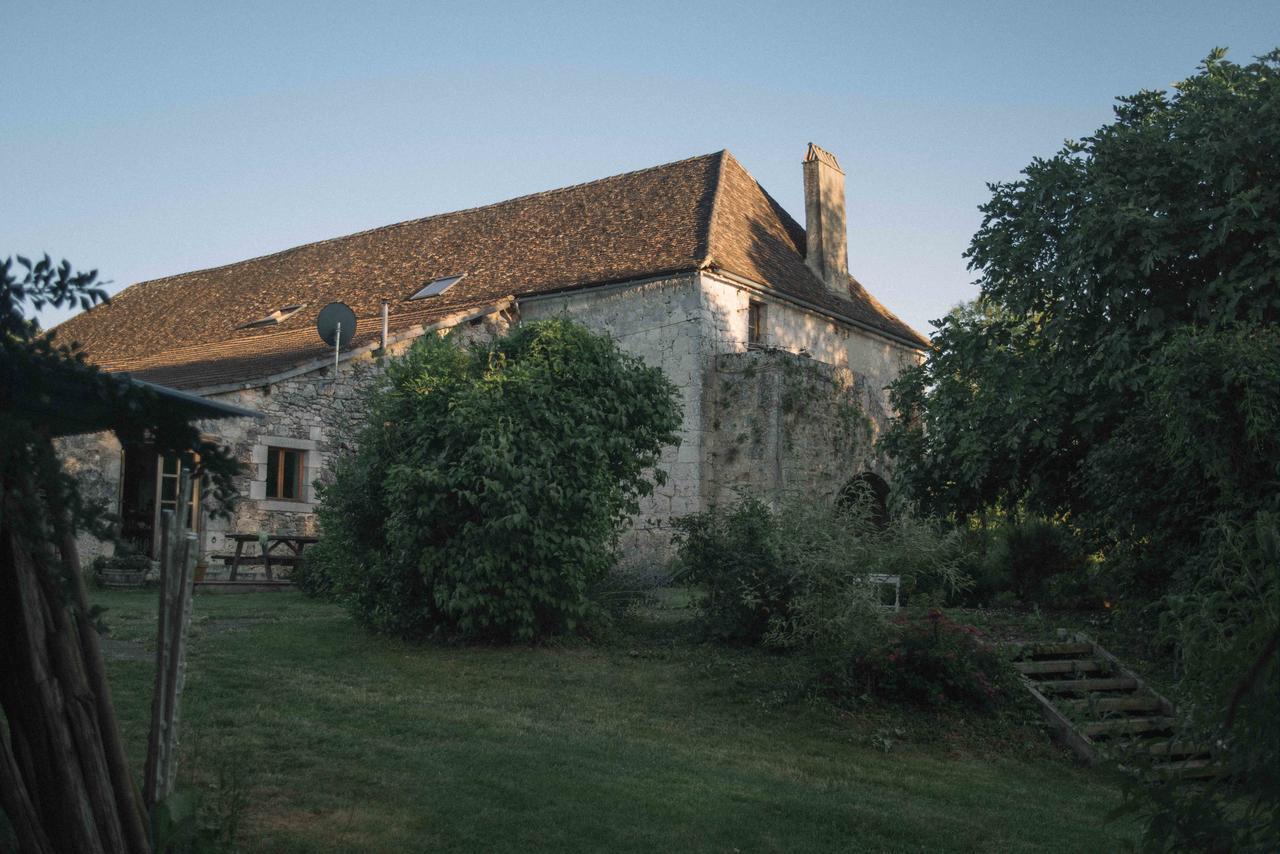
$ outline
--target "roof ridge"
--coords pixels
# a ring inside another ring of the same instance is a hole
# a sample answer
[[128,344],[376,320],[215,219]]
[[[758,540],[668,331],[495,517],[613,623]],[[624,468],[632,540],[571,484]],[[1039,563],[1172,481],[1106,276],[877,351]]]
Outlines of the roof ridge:
[[719,159],[714,177],[714,183],[711,189],[711,203],[707,218],[705,231],[701,237],[702,243],[695,258],[698,270],[709,266],[713,263],[712,253],[714,225],[719,204],[719,198],[727,160],[733,156],[727,149],[723,149],[718,153]]
[[804,227],[787,211],[731,152],[725,150],[726,159],[722,163],[722,169],[717,186],[717,197],[724,185],[723,175],[728,163],[734,164],[748,183],[752,191],[758,194],[775,215],[779,226],[799,256],[803,259],[804,247],[796,242],[795,237],[804,235]]
[[123,290],[128,290],[135,286],[170,280],[193,275],[212,272],[256,261],[285,256],[299,250],[415,224],[473,213],[517,202],[540,198],[588,187],[610,181],[653,172],[728,153],[727,148],[721,150],[634,170],[619,173],[592,180],[527,194],[476,206],[401,221],[332,237],[304,243],[278,251],[217,265],[136,282]]

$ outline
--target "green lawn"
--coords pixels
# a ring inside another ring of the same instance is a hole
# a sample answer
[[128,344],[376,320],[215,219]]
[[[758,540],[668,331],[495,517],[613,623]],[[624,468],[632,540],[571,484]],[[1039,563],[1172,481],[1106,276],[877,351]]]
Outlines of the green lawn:
[[[1029,723],[929,716],[884,708],[850,717],[798,694],[786,658],[694,643],[682,625],[681,610],[659,608],[606,644],[507,649],[418,646],[368,636],[337,608],[293,593],[197,596],[182,717],[183,771],[209,792],[218,778],[236,779],[250,797],[238,838],[244,850],[664,851],[1112,851],[1133,828],[1103,823],[1115,793],[1098,774],[1076,766]],[[141,769],[149,705],[155,602],[154,593],[98,593],[94,600],[108,607],[108,669],[132,761]]]

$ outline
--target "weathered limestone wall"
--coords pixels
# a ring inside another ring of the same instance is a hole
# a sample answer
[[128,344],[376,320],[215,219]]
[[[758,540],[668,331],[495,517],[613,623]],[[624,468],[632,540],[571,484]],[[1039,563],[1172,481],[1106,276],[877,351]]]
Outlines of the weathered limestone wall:
[[[518,308],[489,316],[457,328],[464,340],[498,335],[516,321],[567,316],[615,337],[623,349],[662,369],[679,390],[682,419],[679,447],[667,449],[660,464],[669,480],[647,499],[622,542],[625,565],[658,574],[670,555],[671,519],[730,499],[739,487],[770,495],[787,488],[814,488],[834,493],[861,471],[885,472],[872,450],[872,443],[889,420],[888,397],[883,388],[905,367],[921,358],[918,352],[705,272],[519,300]],[[382,370],[380,363],[364,356],[342,362],[335,381],[330,367],[261,387],[220,393],[210,397],[260,411],[267,417],[206,422],[200,428],[231,448],[247,469],[234,485],[243,499],[230,519],[203,519],[202,544],[205,555],[233,552],[227,532],[316,533],[314,481],[328,471],[335,456],[349,450],[364,419],[363,399]],[[110,433],[63,440],[64,458],[90,494],[119,511],[120,447]],[[266,499],[267,448],[275,445],[305,451],[305,500],[295,502]],[[766,305],[764,347],[748,348],[748,306],[753,299]],[[394,356],[412,345],[406,340],[389,348]],[[99,547],[85,542],[87,558]]]
[[641,511],[622,540],[623,563],[632,570],[660,573],[670,552],[671,518],[701,510],[701,467],[704,443],[702,382],[716,351],[705,333],[709,323],[709,310],[696,275],[686,275],[618,287],[593,289],[520,301],[521,320],[534,320],[562,316],[573,318],[594,330],[612,335],[623,350],[641,357],[647,364],[660,367],[678,388],[683,415],[680,447],[666,449],[659,466],[668,473],[668,481],[642,502]]
[[[874,443],[890,422],[891,410],[886,387],[901,371],[921,360],[918,351],[708,274],[703,276],[703,287],[712,325],[708,332],[719,351],[703,384],[705,428],[702,492],[705,503],[731,503],[740,489],[771,498],[787,489],[814,489],[833,496],[855,476],[867,470],[887,477],[886,463],[874,453]],[[748,346],[748,306],[753,300],[765,305],[764,340],[758,348]]]
[[753,350],[719,355],[715,361],[714,381],[706,385],[706,406],[714,432],[710,450],[711,462],[704,470],[703,490],[708,502],[723,505],[736,501],[740,491],[765,500],[776,500],[789,491],[815,492],[833,497],[856,475],[866,471],[884,474],[883,466],[874,453],[872,420],[865,413],[878,396],[877,390],[862,376],[844,367],[837,367],[779,350]]
[[710,275],[703,275],[708,302],[713,306],[713,314],[720,326],[715,333],[723,352],[737,352],[747,349],[748,302],[755,300],[764,304],[766,315],[765,347],[809,356],[813,361],[849,369],[862,376],[880,398],[869,402],[869,411],[877,436],[887,425],[891,415],[887,386],[905,369],[919,363],[923,357],[919,351],[839,322],[781,300],[749,291]]
[[[63,437],[55,440],[55,447],[63,461],[65,470],[76,478],[83,498],[87,501],[106,508],[112,513],[119,513],[122,466],[121,446],[113,432],[98,433]],[[81,561],[86,565],[100,554],[111,554],[113,550],[110,545],[82,532],[77,537],[77,547]]]

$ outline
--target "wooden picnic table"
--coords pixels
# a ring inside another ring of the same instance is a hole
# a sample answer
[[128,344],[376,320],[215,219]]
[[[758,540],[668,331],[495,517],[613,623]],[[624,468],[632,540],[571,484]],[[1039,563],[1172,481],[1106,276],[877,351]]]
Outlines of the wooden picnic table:
[[[229,581],[237,580],[238,569],[242,561],[243,550],[246,543],[257,543],[262,545],[262,556],[268,581],[273,578],[271,563],[273,551],[280,547],[287,549],[288,553],[279,553],[277,562],[281,564],[295,565],[304,548],[319,541],[318,537],[313,536],[286,534],[266,534],[264,546],[262,536],[258,534],[240,533],[233,533],[226,536],[236,542],[235,552],[230,561],[231,565]],[[227,560],[227,556],[221,556],[223,560]]]

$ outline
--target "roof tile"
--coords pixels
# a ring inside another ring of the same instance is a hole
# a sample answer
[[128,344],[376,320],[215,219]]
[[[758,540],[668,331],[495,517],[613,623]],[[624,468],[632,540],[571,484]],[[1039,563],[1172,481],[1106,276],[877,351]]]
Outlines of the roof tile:
[[[316,314],[327,302],[345,301],[355,312],[362,328],[356,346],[378,333],[381,301],[388,300],[392,332],[505,298],[715,267],[770,287],[922,347],[926,342],[852,281],[847,301],[826,289],[803,263],[804,231],[726,151],[476,208],[408,221],[228,265],[135,284],[112,299],[59,325],[58,338],[77,341],[91,360],[110,370],[127,370],[154,381],[191,389],[262,377],[317,359],[325,348],[313,331]],[[442,296],[413,302],[407,298],[433,279],[461,274],[466,276]],[[242,324],[297,302],[305,307],[273,327],[241,329]]]

